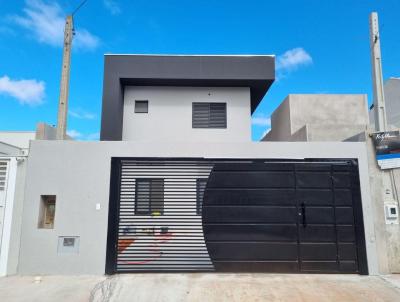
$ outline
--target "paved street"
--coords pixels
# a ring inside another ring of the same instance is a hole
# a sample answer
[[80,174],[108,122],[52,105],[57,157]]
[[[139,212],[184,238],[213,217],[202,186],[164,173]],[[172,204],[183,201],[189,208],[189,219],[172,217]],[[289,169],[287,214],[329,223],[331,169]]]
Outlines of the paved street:
[[386,301],[391,302],[400,301],[400,275],[394,275],[381,277],[373,276],[341,275],[295,275],[261,274],[133,274],[131,275],[117,275],[109,278],[101,276],[43,276],[41,281],[34,277],[16,277],[0,278],[0,300],[5,302],[24,301],[40,302],[55,301],[59,302],[70,301],[99,301],[103,302],[124,301],[166,301],[194,301],[220,302],[225,301],[309,301],[324,302],[333,301],[347,302]]

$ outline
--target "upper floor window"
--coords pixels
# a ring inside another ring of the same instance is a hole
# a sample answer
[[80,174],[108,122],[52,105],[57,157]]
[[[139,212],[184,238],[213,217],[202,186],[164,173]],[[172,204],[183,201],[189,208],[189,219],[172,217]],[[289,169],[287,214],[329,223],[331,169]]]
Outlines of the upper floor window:
[[193,102],[192,105],[192,128],[227,128],[227,122],[226,103],[213,103],[197,102]]
[[137,113],[148,113],[148,100],[135,100],[135,107],[134,112]]

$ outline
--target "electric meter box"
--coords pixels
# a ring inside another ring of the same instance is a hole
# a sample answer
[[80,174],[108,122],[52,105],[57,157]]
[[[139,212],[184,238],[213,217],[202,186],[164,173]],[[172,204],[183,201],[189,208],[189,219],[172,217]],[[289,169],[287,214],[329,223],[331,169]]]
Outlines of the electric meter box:
[[398,208],[397,204],[385,204],[385,218],[386,224],[399,224],[399,217]]

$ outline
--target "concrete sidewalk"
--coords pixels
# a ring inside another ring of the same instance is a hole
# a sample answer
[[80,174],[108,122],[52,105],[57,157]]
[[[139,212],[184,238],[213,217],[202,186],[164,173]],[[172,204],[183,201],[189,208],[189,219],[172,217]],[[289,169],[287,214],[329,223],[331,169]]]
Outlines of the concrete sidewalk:
[[362,302],[373,301],[384,301],[391,302],[400,301],[400,275],[393,275],[380,277],[374,276],[340,275],[291,275],[269,274],[131,274],[129,275],[118,275],[110,277],[98,276],[43,276],[40,282],[36,281],[34,277],[14,277],[0,278],[0,301],[5,302],[23,301],[58,302],[71,301],[75,302],[84,301],[94,301],[111,302],[118,301],[159,302],[198,301],[204,302],[223,301],[290,301],[323,302],[327,301],[344,302],[358,301]]

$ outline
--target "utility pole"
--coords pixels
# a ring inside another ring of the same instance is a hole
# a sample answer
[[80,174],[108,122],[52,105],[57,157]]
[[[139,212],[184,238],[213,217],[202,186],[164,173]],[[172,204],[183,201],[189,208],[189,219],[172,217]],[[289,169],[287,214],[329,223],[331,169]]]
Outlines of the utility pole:
[[[378,18],[377,12],[372,12],[370,15],[370,39],[371,53],[372,71],[374,102],[375,129],[378,132],[383,132],[388,130],[385,104],[382,68],[382,61],[380,43],[380,38]],[[389,172],[383,172],[382,177],[384,189],[385,190],[383,199],[385,203],[398,203],[398,195],[396,187],[396,182],[392,168]]]
[[378,16],[376,12],[372,12],[370,15],[370,36],[371,54],[372,66],[373,88],[374,100],[373,98],[374,105],[375,127],[377,132],[387,131],[387,124],[385,104],[383,85],[382,68],[380,41],[379,27],[378,20]]
[[73,33],[73,19],[72,14],[66,17],[65,29],[64,34],[63,56],[61,76],[60,91],[58,111],[57,127],[56,131],[56,138],[59,140],[64,140],[66,137],[67,122],[68,104],[70,74],[71,53]]

